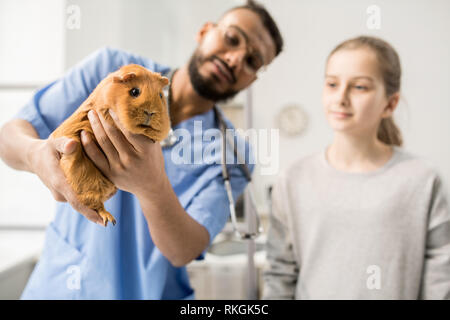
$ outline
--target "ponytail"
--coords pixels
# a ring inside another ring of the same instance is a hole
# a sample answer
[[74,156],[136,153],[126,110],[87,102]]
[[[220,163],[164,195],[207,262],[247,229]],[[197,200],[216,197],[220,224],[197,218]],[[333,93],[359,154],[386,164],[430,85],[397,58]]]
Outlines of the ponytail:
[[392,117],[388,117],[390,118],[383,118],[380,123],[377,134],[378,139],[384,143],[389,145],[402,146],[403,142],[403,140],[402,135],[399,129],[395,123]]

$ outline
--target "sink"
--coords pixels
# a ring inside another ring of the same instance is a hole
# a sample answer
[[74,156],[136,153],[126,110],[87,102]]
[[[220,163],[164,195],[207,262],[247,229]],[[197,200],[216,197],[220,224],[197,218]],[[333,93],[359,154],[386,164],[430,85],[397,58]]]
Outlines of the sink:
[[[233,300],[248,299],[249,272],[248,263],[248,242],[235,239],[232,235],[221,233],[209,247],[204,260],[197,260],[190,263],[187,267],[191,285],[195,291],[196,298],[201,300],[205,299],[220,300]],[[263,282],[262,279],[262,271],[266,261],[265,256],[265,242],[262,236],[254,241],[255,250],[254,257],[254,269],[253,274],[256,278],[257,296],[261,296]]]

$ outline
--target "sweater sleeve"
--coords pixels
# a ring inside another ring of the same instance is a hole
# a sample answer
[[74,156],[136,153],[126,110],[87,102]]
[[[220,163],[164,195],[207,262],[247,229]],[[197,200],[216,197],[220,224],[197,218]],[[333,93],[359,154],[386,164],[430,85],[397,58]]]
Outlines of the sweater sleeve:
[[264,275],[264,286],[263,299],[294,299],[299,271],[299,266],[296,259],[293,247],[293,243],[291,230],[288,226],[291,219],[288,218],[287,203],[288,202],[286,190],[284,190],[282,177],[273,188],[272,197],[272,212],[270,216],[270,226],[268,232],[268,237],[266,246],[268,263]]
[[426,250],[422,283],[420,297],[422,299],[450,299],[450,212],[449,203],[446,190],[443,185],[439,177],[436,177],[433,184],[429,215],[429,226],[427,236]]

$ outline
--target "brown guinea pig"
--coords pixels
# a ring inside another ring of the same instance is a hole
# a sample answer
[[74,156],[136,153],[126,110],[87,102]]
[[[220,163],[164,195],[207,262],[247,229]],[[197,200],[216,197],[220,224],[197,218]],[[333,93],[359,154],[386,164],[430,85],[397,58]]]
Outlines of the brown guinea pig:
[[68,182],[75,192],[79,201],[97,212],[102,217],[105,227],[109,220],[114,226],[116,221],[112,215],[105,210],[103,203],[116,193],[117,189],[113,183],[101,173],[88,157],[82,147],[80,134],[83,129],[98,145],[86,113],[93,109],[102,114],[108,123],[115,124],[107,109],[112,109],[116,114],[123,125],[127,130],[135,134],[142,134],[155,141],[161,141],[166,137],[170,129],[170,120],[166,103],[163,93],[163,88],[168,85],[169,80],[158,73],[154,73],[139,65],[130,64],[122,67],[117,71],[110,74],[98,84],[96,88],[75,112],[68,118],[52,133],[51,137],[56,138],[64,136],[75,140],[79,142],[75,151],[70,154],[61,156],[60,165]]

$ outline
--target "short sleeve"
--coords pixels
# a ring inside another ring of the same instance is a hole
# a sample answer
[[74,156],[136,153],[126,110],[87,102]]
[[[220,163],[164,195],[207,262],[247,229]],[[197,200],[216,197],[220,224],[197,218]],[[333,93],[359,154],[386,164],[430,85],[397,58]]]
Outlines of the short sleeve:
[[152,61],[126,52],[105,47],[94,52],[66,72],[63,77],[37,90],[32,99],[13,116],[14,119],[24,119],[31,123],[38,133],[41,139],[45,139],[67,118],[76,110],[96,87],[100,81],[110,73],[116,71],[120,66],[132,63],[140,64],[154,71],[159,68]]

